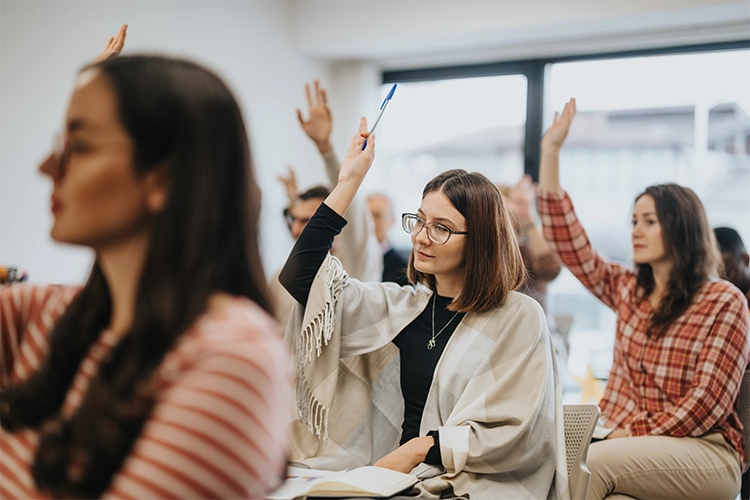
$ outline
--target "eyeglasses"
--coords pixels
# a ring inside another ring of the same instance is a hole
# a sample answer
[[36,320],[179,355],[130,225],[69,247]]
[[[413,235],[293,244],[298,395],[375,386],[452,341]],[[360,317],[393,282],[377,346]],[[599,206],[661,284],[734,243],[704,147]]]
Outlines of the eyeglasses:
[[300,222],[304,227],[310,220],[310,218],[302,218],[296,217],[290,213],[287,208],[284,213],[284,216],[286,220],[288,226],[291,230],[291,228],[295,222]]
[[407,234],[415,235],[419,234],[423,228],[427,228],[427,235],[430,240],[437,244],[445,244],[453,234],[464,235],[468,233],[464,231],[455,231],[440,223],[436,222],[432,222],[428,223],[421,219],[417,214],[402,213],[402,227]]

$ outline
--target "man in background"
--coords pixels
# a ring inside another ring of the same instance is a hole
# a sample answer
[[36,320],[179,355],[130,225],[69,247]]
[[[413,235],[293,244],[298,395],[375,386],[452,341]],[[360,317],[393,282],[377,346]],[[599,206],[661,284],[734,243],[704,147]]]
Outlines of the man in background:
[[383,272],[382,281],[387,282],[394,282],[402,286],[409,284],[406,275],[407,261],[392,247],[387,234],[395,222],[395,218],[392,202],[389,197],[381,193],[371,193],[367,199],[374,223],[375,227],[375,234],[383,252]]

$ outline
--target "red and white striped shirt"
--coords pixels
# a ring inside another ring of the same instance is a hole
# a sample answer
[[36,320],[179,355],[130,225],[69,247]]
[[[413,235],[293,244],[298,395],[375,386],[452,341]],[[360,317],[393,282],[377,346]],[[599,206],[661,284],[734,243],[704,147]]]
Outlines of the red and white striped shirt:
[[[123,466],[115,476],[104,498],[261,498],[278,485],[285,466],[291,381],[288,352],[273,320],[251,301],[243,298],[232,298],[209,310],[185,333],[163,360],[155,376],[157,390],[153,409]],[[77,294],[78,288],[50,286],[14,286],[0,288],[1,386],[24,379],[41,365],[48,350],[48,337],[53,325]],[[0,498],[48,498],[37,490],[30,472],[39,436],[36,430],[27,429],[11,433],[0,431]],[[81,402],[102,358],[117,344],[118,336],[114,331],[105,330],[82,363],[63,404],[62,414],[71,415]]]
[[611,427],[624,428],[629,424],[633,436],[656,435],[696,437],[719,431],[736,450],[745,464],[742,425],[734,405],[750,355],[748,336],[750,325],[747,302],[739,289],[727,282],[719,280],[708,282],[699,290],[687,310],[673,322],[660,338],[651,338],[646,334],[653,312],[649,300],[640,300],[636,287],[636,273],[628,267],[606,260],[594,251],[566,193],[542,192],[539,198],[539,211],[543,225],[545,238],[553,245],[565,264],[583,285],[617,314],[617,322],[613,364],[603,398],[599,403],[604,418]]

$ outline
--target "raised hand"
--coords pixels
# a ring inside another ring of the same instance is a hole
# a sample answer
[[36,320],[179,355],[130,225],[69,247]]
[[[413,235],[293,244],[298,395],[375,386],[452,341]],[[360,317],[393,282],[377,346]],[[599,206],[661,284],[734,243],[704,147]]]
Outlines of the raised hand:
[[575,98],[571,98],[565,105],[562,113],[556,113],[552,124],[543,137],[541,143],[542,149],[554,149],[559,150],[562,146],[568,134],[573,119],[576,113],[576,102]]
[[305,132],[315,143],[321,153],[325,153],[331,146],[330,140],[332,129],[332,115],[328,106],[326,93],[325,89],[321,88],[318,80],[315,80],[314,85],[315,92],[313,97],[309,84],[305,85],[308,107],[309,118],[305,121],[301,110],[297,109],[298,118],[302,127]]
[[561,191],[559,171],[559,152],[568,134],[573,119],[576,113],[576,100],[572,97],[566,104],[561,114],[556,113],[552,124],[543,137],[541,143],[541,151],[539,181],[539,187],[540,191],[555,192]]
[[[365,117],[361,117],[358,131],[351,140],[348,150],[341,167],[338,180],[339,183],[352,181],[361,183],[374,160],[374,150],[375,134],[369,137],[367,126],[367,121]],[[366,138],[368,143],[364,150],[361,149]]]
[[128,25],[124,24],[120,29],[115,37],[111,37],[107,43],[103,51],[97,56],[96,56],[92,62],[94,64],[107,59],[118,56],[124,47],[125,40],[127,32]]
[[[337,184],[325,201],[326,205],[340,215],[344,216],[355,196],[374,159],[375,134],[368,135],[367,120],[363,117],[360,121],[359,129],[352,139],[340,170]],[[367,145],[363,151],[361,147],[367,138]]]
[[288,165],[288,176],[281,175],[277,176],[277,180],[281,181],[284,186],[286,194],[288,198],[289,204],[293,203],[297,197],[298,193],[298,188],[295,171],[291,165]]

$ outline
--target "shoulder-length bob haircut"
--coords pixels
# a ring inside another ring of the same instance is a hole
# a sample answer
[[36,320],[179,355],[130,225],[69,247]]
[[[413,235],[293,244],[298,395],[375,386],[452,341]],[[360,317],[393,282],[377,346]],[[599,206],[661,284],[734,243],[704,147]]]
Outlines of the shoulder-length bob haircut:
[[[662,237],[667,257],[673,265],[667,286],[668,291],[652,318],[649,333],[658,336],[689,307],[698,291],[708,280],[710,276],[718,276],[721,260],[717,242],[700,199],[690,188],[670,183],[647,187],[635,200],[647,195],[653,197],[657,217],[662,230]],[[644,299],[652,293],[655,285],[652,268],[649,264],[638,264],[637,269],[637,285]]]
[[[518,289],[524,281],[527,275],[511,217],[504,204],[498,188],[482,174],[457,169],[444,172],[430,181],[424,188],[422,198],[432,192],[442,192],[466,220],[466,230],[464,252],[464,285],[459,295],[455,297],[449,309],[458,312],[478,312],[490,310],[503,304],[510,291]],[[417,271],[414,266],[414,256],[413,251],[408,262],[407,277],[412,284],[421,283],[436,291],[435,276]]]

